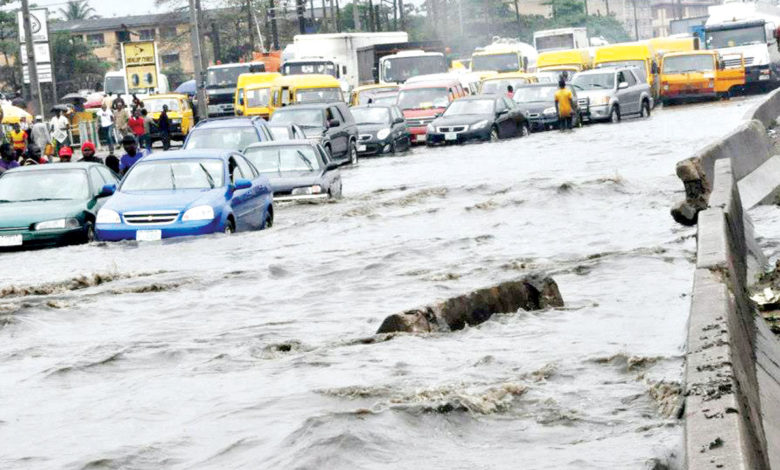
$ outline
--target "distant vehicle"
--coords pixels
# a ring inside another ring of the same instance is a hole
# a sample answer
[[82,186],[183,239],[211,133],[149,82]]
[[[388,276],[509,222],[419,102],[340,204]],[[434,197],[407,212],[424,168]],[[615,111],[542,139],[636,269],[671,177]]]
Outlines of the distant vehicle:
[[291,104],[302,103],[327,102],[345,102],[344,96],[338,80],[329,75],[321,74],[311,74],[309,75],[291,75],[278,78],[273,82],[271,90],[271,103],[272,111]]
[[[190,130],[194,125],[194,114],[189,102],[187,95],[179,94],[166,94],[162,95],[153,95],[143,100],[145,108],[154,120],[158,120],[164,106],[168,106],[168,116],[170,120],[171,131],[170,134],[171,139],[184,142]],[[160,140],[159,132],[155,130],[151,136],[153,141]]]
[[451,101],[467,95],[459,81],[455,79],[448,80],[428,81],[406,84],[402,86],[398,95],[397,105],[402,111],[407,122],[407,126],[412,136],[412,144],[425,144],[427,126],[441,113],[448,107]]
[[682,101],[706,99],[714,99],[731,96],[733,88],[739,89],[745,85],[745,70],[744,61],[741,55],[736,57],[739,61],[737,66],[726,66],[727,62],[731,64],[735,62],[732,58],[723,58],[716,50],[697,51],[667,54],[663,59],[661,65],[661,100],[666,105],[678,101]]
[[526,136],[530,134],[530,127],[522,111],[517,107],[513,101],[502,95],[480,95],[457,99],[450,104],[443,114],[427,126],[427,144],[432,145],[448,143],[463,143],[476,140],[481,141],[493,141],[520,136]]
[[399,93],[399,89],[394,91],[377,93],[372,97],[372,104],[385,106],[396,105]]
[[570,50],[552,51],[540,53],[537,59],[537,73],[544,72],[555,72],[560,74],[564,72],[569,76],[573,76],[573,74],[592,68],[592,60],[588,49],[579,49],[575,50]]
[[523,42],[505,38],[498,38],[491,45],[476,49],[472,56],[471,67],[471,71],[517,72],[528,72],[533,70],[536,65],[537,53],[533,46]]
[[279,124],[269,123],[269,129],[274,137],[274,141],[299,140],[305,140],[306,136],[303,130],[297,124]]
[[480,94],[506,94],[509,86],[516,88],[532,83],[536,83],[538,79],[534,74],[530,74],[519,72],[505,73],[496,74],[484,79],[480,85]]
[[655,51],[649,43],[645,42],[634,42],[632,43],[626,43],[614,44],[597,48],[595,52],[594,63],[594,68],[635,67],[640,79],[649,85],[654,99],[658,98],[660,90],[660,83],[658,79],[658,57]]
[[251,118],[243,118],[235,117],[231,118],[212,119],[201,121],[192,129],[184,143],[183,148],[188,150],[201,149],[218,149],[240,151],[253,143],[271,141],[273,137],[265,120],[257,117]]
[[237,231],[258,230],[271,227],[274,219],[272,192],[267,178],[263,176],[240,153],[206,149],[202,150],[184,150],[152,154],[135,164],[125,176],[118,188],[112,185],[104,186],[103,193],[116,192],[97,213],[96,226],[97,239],[107,241],[133,240],[153,241],[175,237],[200,235],[223,232],[229,234]]
[[295,124],[302,128],[307,138],[318,142],[326,149],[332,160],[342,164],[356,164],[358,160],[357,144],[358,134],[357,127],[349,108],[344,102],[302,104],[284,107],[275,111],[270,121],[271,125],[278,125]]
[[264,72],[265,68],[264,64],[260,63],[234,63],[228,64],[215,65],[208,67],[206,74],[206,91],[208,98],[208,116],[209,118],[235,115],[234,103],[235,99],[238,80],[240,75],[250,73]]
[[236,89],[234,107],[235,111],[235,115],[239,116],[244,115],[250,115],[247,106],[247,102],[246,98],[247,88],[256,85],[260,85],[269,84],[282,75],[280,73],[264,72],[259,73],[251,73],[241,74],[238,78]]
[[[513,100],[521,111],[524,113],[530,125],[532,130],[545,130],[558,126],[558,114],[555,99],[555,94],[559,89],[557,83],[549,83],[531,84],[516,88],[514,92]],[[573,95],[573,107],[574,115],[572,121],[572,125],[576,127],[580,125],[582,121],[581,113],[577,103],[577,93],[576,89],[570,86],[569,88]]]
[[8,170],[0,176],[0,248],[36,247],[91,242],[94,238],[94,225],[96,214],[106,201],[109,194],[103,192],[104,185],[116,185],[119,178],[104,165],[97,163],[77,163],[73,162],[26,166]]
[[373,101],[373,95],[380,93],[398,91],[399,86],[394,84],[372,84],[370,85],[366,85],[360,86],[352,90],[350,97],[350,106],[364,105],[369,104],[369,100]]
[[576,28],[566,28],[538,31],[534,33],[533,38],[534,46],[539,54],[550,51],[557,51],[579,49],[585,49],[590,46],[587,35],[587,29],[582,27]]
[[447,72],[446,48],[441,41],[426,41],[408,42],[404,41],[399,43],[379,44],[358,49],[359,85],[366,85],[376,83],[384,84],[391,83],[403,83],[406,79],[418,74]]
[[[272,103],[273,82],[265,82],[267,83],[250,84],[244,91],[244,101],[243,112],[245,116],[252,117],[260,117],[267,120],[275,109]],[[239,108],[236,113],[240,113]]]
[[635,67],[615,67],[617,68],[600,69],[578,73],[570,84],[576,90],[578,97],[578,105],[584,118],[594,121],[601,121],[606,120],[615,123],[620,122],[622,117],[634,114],[649,118],[653,104],[653,100],[649,86],[644,80],[640,71]]
[[398,151],[408,150],[411,146],[411,136],[406,126],[406,122],[400,109],[396,106],[372,105],[352,107],[351,110],[358,128],[359,137],[358,144],[358,153],[362,156],[388,153],[394,154]]
[[269,179],[274,195],[274,202],[326,200],[342,197],[342,180],[337,163],[330,161],[328,154],[320,144],[306,140],[290,140],[292,141],[256,144],[247,148],[245,153],[248,160],[252,162],[259,172]]

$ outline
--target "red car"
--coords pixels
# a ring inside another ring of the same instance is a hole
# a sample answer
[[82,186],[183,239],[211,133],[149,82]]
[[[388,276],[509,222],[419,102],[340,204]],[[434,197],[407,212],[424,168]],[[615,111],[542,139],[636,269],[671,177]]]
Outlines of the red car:
[[417,81],[403,85],[399,90],[397,105],[401,109],[406,120],[408,129],[411,134],[412,144],[424,144],[426,140],[426,126],[446,109],[450,102],[467,94],[457,79],[447,80],[438,79],[428,81]]

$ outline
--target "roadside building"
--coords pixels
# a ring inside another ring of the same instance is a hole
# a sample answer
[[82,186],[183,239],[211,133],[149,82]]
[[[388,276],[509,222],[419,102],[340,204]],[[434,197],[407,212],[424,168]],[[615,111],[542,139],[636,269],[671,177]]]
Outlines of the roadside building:
[[653,20],[653,32],[655,37],[666,36],[673,34],[670,29],[670,21],[677,20],[704,17],[708,16],[708,7],[722,3],[716,0],[652,0]]
[[636,40],[643,39],[647,39],[653,37],[653,16],[651,2],[647,0],[587,0],[588,10],[589,14],[594,15],[613,15],[622,25],[631,38]]

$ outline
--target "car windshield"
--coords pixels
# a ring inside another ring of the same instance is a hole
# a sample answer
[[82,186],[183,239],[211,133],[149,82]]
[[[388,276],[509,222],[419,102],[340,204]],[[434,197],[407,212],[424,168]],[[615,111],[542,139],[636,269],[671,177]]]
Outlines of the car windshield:
[[273,136],[274,140],[290,140],[289,129],[285,126],[286,127],[270,127],[270,130]]
[[208,70],[206,87],[212,88],[235,87],[238,81],[238,77],[243,73],[249,73],[250,64],[244,64],[231,67],[212,68]]
[[268,107],[270,100],[270,95],[269,88],[261,88],[257,89],[246,90],[247,106],[251,108],[262,107]]
[[369,104],[369,101],[373,103],[374,101],[374,96],[379,93],[387,92],[396,90],[392,87],[386,87],[384,88],[375,88],[359,92],[357,97],[358,105],[364,105]]
[[449,104],[449,97],[447,88],[420,88],[401,91],[398,96],[398,105],[402,110],[417,109],[444,108]]
[[706,49],[715,49],[744,46],[748,45],[765,44],[767,43],[765,30],[763,25],[757,25],[744,28],[710,31],[706,32]]
[[324,102],[343,101],[341,89],[338,87],[334,87],[330,88],[298,89],[295,93],[295,98],[297,103],[316,102]]
[[261,141],[257,133],[254,128],[249,127],[241,128],[205,128],[193,130],[186,142],[185,149],[200,149],[204,148],[234,150],[240,151],[252,144]]
[[480,100],[457,100],[452,102],[443,115],[447,117],[466,115],[476,115],[493,114],[495,109],[495,102],[491,99],[482,99]]
[[367,107],[365,108],[352,108],[351,111],[357,124],[386,124],[390,123],[390,111],[386,108],[377,108]]
[[554,102],[554,96],[558,88],[557,86],[541,86],[539,87],[525,87],[519,88],[514,90],[513,100],[517,103],[550,102]]
[[89,196],[89,185],[86,172],[82,170],[39,170],[35,171],[24,171],[7,173],[0,177],[0,202],[14,202],[44,200],[86,200]]
[[330,75],[337,78],[337,70],[335,64],[332,62],[296,62],[294,63],[288,63],[284,64],[282,72],[285,75],[316,74],[321,74]]
[[571,84],[576,88],[582,90],[610,90],[614,88],[615,84],[615,73],[600,73],[596,74],[582,74],[576,75]]
[[438,73],[446,73],[448,69],[447,63],[445,57],[440,54],[435,54],[413,57],[399,57],[387,58],[382,61],[382,81],[390,83],[402,83],[413,77]]
[[179,101],[176,99],[145,99],[144,102],[144,106],[147,111],[153,113],[157,112],[161,112],[164,105],[168,106],[169,111],[180,111]]
[[636,71],[639,77],[643,82],[647,81],[645,65],[645,61],[641,60],[627,60],[623,61],[605,62],[597,65],[596,68],[619,67],[634,67],[637,69]]
[[515,89],[529,83],[527,79],[523,78],[515,78],[511,79],[491,80],[484,81],[481,90],[481,94],[498,94],[507,93],[509,85],[510,86]]
[[121,191],[143,191],[191,189],[206,190],[224,186],[223,169],[223,161],[215,159],[182,159],[180,160],[168,160],[148,162],[140,162],[133,167],[124,180],[121,187]]
[[662,73],[667,74],[676,74],[690,72],[705,72],[714,70],[714,58],[710,55],[697,54],[697,55],[666,57],[663,62],[663,68]]
[[517,71],[521,69],[520,62],[520,56],[516,53],[505,53],[503,54],[475,55],[472,59],[472,71],[495,71],[500,72]]
[[263,147],[246,149],[246,156],[255,166],[259,172],[267,174],[272,173],[311,171],[319,171],[321,167],[313,147],[305,145],[297,145],[295,146]]
[[391,93],[385,93],[373,96],[373,104],[378,105],[395,105],[397,102],[399,92],[395,92]]
[[296,124],[302,127],[324,127],[324,122],[323,111],[320,109],[297,109],[293,108],[284,108],[276,111],[272,116],[270,122],[277,124]]

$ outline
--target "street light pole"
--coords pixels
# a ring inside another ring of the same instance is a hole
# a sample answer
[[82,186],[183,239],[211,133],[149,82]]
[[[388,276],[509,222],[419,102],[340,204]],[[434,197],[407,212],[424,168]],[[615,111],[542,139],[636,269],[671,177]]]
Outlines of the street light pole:
[[28,63],[28,70],[30,85],[30,90],[32,105],[34,110],[33,115],[43,115],[44,111],[43,100],[37,70],[37,66],[34,48],[34,40],[32,31],[30,13],[28,0],[22,0],[23,27],[25,36],[25,44]]
[[190,17],[192,48],[192,58],[195,74],[197,98],[197,107],[199,119],[205,119],[208,115],[208,110],[206,102],[207,99],[205,89],[202,58],[199,24],[198,18],[200,13],[199,9],[196,5],[195,0],[189,0],[190,12]]

